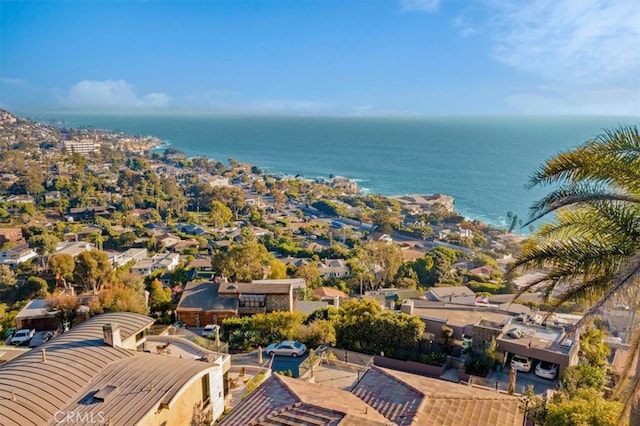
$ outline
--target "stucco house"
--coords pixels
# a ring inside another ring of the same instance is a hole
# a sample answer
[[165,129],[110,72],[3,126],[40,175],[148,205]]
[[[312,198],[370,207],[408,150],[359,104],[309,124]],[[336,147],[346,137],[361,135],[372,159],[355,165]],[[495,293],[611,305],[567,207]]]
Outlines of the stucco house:
[[175,358],[143,352],[147,329],[154,323],[152,318],[132,313],[111,313],[95,317],[50,340],[39,347],[0,365],[0,424],[8,426],[65,424],[70,425],[100,424],[123,425],[175,425],[190,424],[203,416],[215,421],[224,411],[223,371],[221,365],[196,360]]

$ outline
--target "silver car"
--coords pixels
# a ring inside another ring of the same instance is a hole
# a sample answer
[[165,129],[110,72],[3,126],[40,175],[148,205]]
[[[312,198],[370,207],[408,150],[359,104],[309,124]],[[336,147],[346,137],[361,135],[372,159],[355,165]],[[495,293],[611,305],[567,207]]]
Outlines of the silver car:
[[278,355],[288,356],[295,357],[304,355],[307,349],[305,345],[296,341],[286,340],[279,343],[274,343],[267,346],[266,352],[269,356]]

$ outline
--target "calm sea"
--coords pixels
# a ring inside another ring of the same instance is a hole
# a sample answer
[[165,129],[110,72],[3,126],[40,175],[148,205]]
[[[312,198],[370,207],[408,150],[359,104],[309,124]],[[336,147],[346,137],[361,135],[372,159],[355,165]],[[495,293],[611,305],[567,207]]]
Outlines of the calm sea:
[[158,136],[189,156],[204,156],[225,162],[230,158],[257,165],[273,174],[301,175],[308,178],[326,178],[331,175],[351,177],[366,191],[385,195],[445,193],[455,197],[457,210],[468,218],[480,220],[498,226],[505,226],[508,210],[526,219],[530,205],[545,193],[545,189],[526,189],[528,178],[545,160],[561,151],[568,150],[609,129],[625,124],[638,125],[639,118],[609,117],[464,117],[404,118],[244,117],[190,115],[74,115],[59,114],[37,115],[35,119],[61,119],[66,126],[91,126],[130,133]]

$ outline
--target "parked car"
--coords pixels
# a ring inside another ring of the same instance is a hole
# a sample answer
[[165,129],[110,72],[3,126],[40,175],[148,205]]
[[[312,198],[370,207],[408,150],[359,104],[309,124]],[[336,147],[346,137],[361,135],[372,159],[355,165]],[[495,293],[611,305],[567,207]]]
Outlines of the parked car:
[[26,345],[33,337],[35,333],[35,329],[19,329],[11,339],[11,344],[16,345]]
[[216,333],[216,332],[219,328],[219,326],[214,324],[207,324],[202,331],[201,335],[204,337],[214,337]]
[[511,362],[511,367],[519,371],[528,372],[531,370],[532,364],[532,359],[528,357],[517,355],[513,355]]
[[304,355],[307,349],[305,345],[299,342],[295,341],[286,340],[279,343],[275,343],[268,345],[266,349],[266,353],[270,356],[277,355],[281,355],[295,357]]
[[535,369],[535,375],[543,378],[552,380],[555,379],[558,373],[558,368],[559,368],[558,364],[553,363],[545,361],[540,361]]

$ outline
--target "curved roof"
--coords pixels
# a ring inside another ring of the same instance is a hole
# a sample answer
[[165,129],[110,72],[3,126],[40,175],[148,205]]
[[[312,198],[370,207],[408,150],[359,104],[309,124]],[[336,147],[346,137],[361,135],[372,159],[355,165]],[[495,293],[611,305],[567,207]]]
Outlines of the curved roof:
[[[170,407],[177,398],[186,385],[198,379],[208,371],[219,367],[206,362],[137,353],[130,359],[125,359],[112,363],[90,383],[79,392],[70,404],[59,411],[66,413],[73,413],[72,420],[66,420],[63,425],[86,425],[86,419],[97,418],[97,412],[106,423],[114,425],[135,425],[150,412],[158,409],[160,405]],[[49,424],[60,424],[53,419]],[[101,397],[98,392],[103,392],[105,396]]]
[[[42,345],[0,366],[0,425],[18,424],[22,426],[46,424],[60,408],[66,406],[77,393],[113,362],[134,356],[134,352],[121,348],[104,345],[102,326],[109,323],[117,323],[120,327],[122,341],[153,324],[153,319],[134,313],[111,313],[95,317],[54,338]],[[43,362],[42,350],[46,350],[46,361]]]

